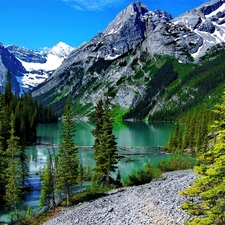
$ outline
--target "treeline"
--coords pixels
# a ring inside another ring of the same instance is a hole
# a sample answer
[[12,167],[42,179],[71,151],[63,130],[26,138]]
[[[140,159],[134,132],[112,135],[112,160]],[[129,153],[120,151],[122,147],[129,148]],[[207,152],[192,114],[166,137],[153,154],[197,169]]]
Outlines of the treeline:
[[198,175],[197,179],[185,190],[181,191],[180,195],[181,194],[189,196],[188,200],[183,203],[181,208],[187,212],[191,218],[184,224],[191,225],[201,224],[208,225],[225,225],[225,215],[224,211],[225,201],[224,187],[225,175],[224,171],[225,153],[224,149],[225,143],[225,128],[224,124],[225,118],[225,92],[222,97],[222,103],[215,106],[214,110],[213,110],[215,118],[210,128],[212,133],[211,137],[215,136],[209,143],[208,148],[200,154],[198,154],[197,161],[197,166],[195,167],[195,171]]
[[[12,93],[10,77],[10,70],[7,73],[7,81],[5,91],[3,94],[0,94],[0,116],[1,114],[0,120],[2,124],[2,129],[1,134],[5,142],[9,137],[9,129],[10,129],[9,125],[11,114],[13,113],[15,117],[15,135],[20,138],[19,144],[31,143],[36,141],[36,128],[38,123],[44,123],[57,122],[58,117],[50,107],[44,107],[41,103],[36,101],[28,94],[22,96],[18,96]],[[3,145],[6,146],[6,143]]]
[[211,122],[212,122],[214,118],[214,114],[205,107],[204,109],[199,111],[195,110],[194,111],[190,111],[181,119],[177,119],[174,131],[171,131],[167,147],[168,150],[173,153],[187,153],[196,156],[206,151],[208,145],[209,133],[209,126]]
[[7,80],[4,94],[0,94],[0,172],[1,170],[0,179],[0,206],[9,207],[10,210],[17,211],[18,209],[18,203],[24,195],[25,191],[29,186],[27,179],[28,178],[29,170],[26,162],[27,158],[25,152],[25,145],[36,142],[36,128],[39,122],[56,122],[58,118],[56,114],[49,108],[44,107],[39,103],[32,99],[31,95],[16,96],[12,91],[10,76],[10,70],[7,73]]
[[[215,92],[212,94],[212,91],[214,91],[219,87],[225,82],[225,50],[219,52],[213,60],[206,61],[200,66],[195,67],[195,69],[189,73],[175,86],[170,90],[168,92],[165,97],[164,101],[169,101],[172,97],[178,95],[179,97],[176,102],[173,106],[169,105],[168,107],[166,106],[161,110],[154,113],[150,120],[157,121],[166,121],[164,120],[174,121],[178,117],[183,115],[198,105],[201,105],[204,99],[210,94],[214,97],[213,95],[218,94],[218,98],[223,93],[217,93]],[[186,93],[181,89],[186,88]],[[166,71],[165,75],[168,73]]]

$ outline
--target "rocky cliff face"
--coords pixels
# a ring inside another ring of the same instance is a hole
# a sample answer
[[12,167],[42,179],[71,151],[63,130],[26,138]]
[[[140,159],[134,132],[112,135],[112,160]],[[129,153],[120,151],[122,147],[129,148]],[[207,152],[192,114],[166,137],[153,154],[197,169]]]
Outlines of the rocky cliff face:
[[192,32],[197,38],[194,42],[197,48],[189,52],[196,61],[207,52],[213,45],[224,43],[225,33],[225,0],[216,0],[209,2],[202,5],[181,15],[173,20],[172,23],[180,26],[184,26]]
[[13,45],[11,45],[6,47],[14,56],[22,61],[29,63],[46,63],[47,54],[38,51],[26,49],[26,48]]
[[[112,105],[118,105],[123,109],[129,109],[137,107],[144,98],[150,105],[157,96],[161,88],[165,88],[172,80],[175,76],[171,75],[171,79],[167,80],[166,75],[162,78],[162,85],[157,89],[153,90],[155,75],[155,67],[161,67],[157,63],[155,59],[158,55],[171,56],[175,57],[182,63],[198,62],[199,58],[205,54],[211,47],[224,42],[225,30],[224,22],[225,18],[225,5],[223,0],[217,0],[202,5],[174,19],[166,12],[157,10],[153,12],[148,10],[146,6],[139,2],[132,3],[126,9],[119,13],[115,19],[109,24],[107,28],[91,40],[73,51],[64,61],[60,67],[42,84],[31,94],[41,100],[46,104],[51,104],[57,110],[61,111],[65,100],[68,96],[72,98],[77,106],[85,108],[84,114],[79,110],[78,117],[82,117],[92,111],[95,103],[107,93],[112,99]],[[145,96],[151,96],[151,98]]]
[[12,91],[15,93],[20,93],[21,91],[21,89],[18,80],[17,82],[17,77],[19,78],[23,76],[24,73],[26,73],[26,71],[25,69],[19,60],[17,60],[15,56],[11,53],[0,43],[0,92],[3,93],[5,88],[6,82],[6,74],[9,69],[11,73],[11,75]]
[[[83,105],[86,104],[91,103],[95,104],[98,99],[104,95],[104,93],[111,89],[111,86],[117,82],[125,74],[133,72],[130,68],[125,68],[123,74],[118,64],[123,56],[140,44],[161,22],[169,22],[173,17],[164,11],[159,11],[149,12],[146,6],[139,2],[135,2],[130,5],[124,10],[118,14],[116,18],[109,24],[107,28],[95,37],[72,52],[69,56],[44,84],[39,87],[32,94],[47,103],[58,95],[58,99],[64,98],[64,94],[71,95],[75,97],[79,96],[78,102]],[[130,86],[130,88],[126,86],[121,88],[119,91],[119,97],[126,96],[126,97],[120,100],[115,100],[115,104],[119,101],[122,105],[122,107],[130,107],[135,101],[136,96],[134,91],[139,88]],[[110,70],[111,64],[115,65],[116,70]],[[84,89],[88,87],[90,91]],[[95,88],[94,93],[92,88]]]

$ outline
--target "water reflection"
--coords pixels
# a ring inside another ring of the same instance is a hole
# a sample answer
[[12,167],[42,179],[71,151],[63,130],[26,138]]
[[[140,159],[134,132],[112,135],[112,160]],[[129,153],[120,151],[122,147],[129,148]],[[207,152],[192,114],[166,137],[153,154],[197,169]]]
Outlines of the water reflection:
[[[117,138],[118,147],[127,146],[165,146],[168,140],[170,131],[174,126],[173,124],[165,123],[154,123],[134,122],[124,121],[126,122],[114,124],[114,133]],[[26,153],[29,159],[28,163],[30,172],[29,180],[34,189],[27,195],[25,200],[26,204],[34,208],[37,208],[41,189],[41,182],[38,174],[47,161],[49,146],[43,145],[35,145],[26,147]],[[168,155],[150,155],[140,154],[152,151],[160,151],[156,148],[134,148],[130,149],[126,149],[126,153],[134,155],[129,155],[133,162],[126,162],[126,158],[122,158],[118,164],[119,169],[122,177],[129,175],[132,171],[143,167],[149,161],[154,165],[160,160],[168,158]],[[42,143],[50,143],[54,144],[56,152],[60,141],[61,125],[59,122],[58,124],[40,124],[37,129],[37,136],[38,134],[37,142]],[[94,138],[91,132],[94,128],[94,124],[79,122],[81,123],[76,123],[77,131],[74,139],[78,146],[92,146],[94,142]],[[79,157],[84,166],[90,165],[92,167],[94,166],[93,155],[93,149],[87,148],[79,149]],[[0,217],[0,220],[8,221],[5,216]],[[124,150],[119,149],[119,154],[125,154]]]

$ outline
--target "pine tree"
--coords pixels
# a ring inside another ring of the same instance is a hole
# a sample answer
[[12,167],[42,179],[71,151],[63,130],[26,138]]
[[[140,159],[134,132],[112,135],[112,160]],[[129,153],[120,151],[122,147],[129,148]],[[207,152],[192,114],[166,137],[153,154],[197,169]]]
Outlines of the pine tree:
[[25,187],[29,186],[29,180],[28,182],[29,172],[29,168],[27,162],[27,157],[25,149],[25,146],[21,146],[19,150],[19,157],[21,170],[22,186]]
[[109,107],[109,102],[108,97],[103,105],[102,99],[99,101],[96,107],[95,115],[95,119],[97,119],[96,123],[96,127],[93,131],[94,136],[96,137],[94,145],[94,154],[95,166],[93,175],[92,180],[92,184],[95,186],[110,186],[111,175],[110,173],[115,171],[117,167],[118,159],[117,146],[116,139],[113,133],[113,122],[114,122],[111,111]]
[[183,149],[189,149],[192,155],[196,155],[196,127],[197,122],[196,121],[197,115],[196,111],[192,111],[194,112],[188,112],[185,119],[185,126],[183,138]]
[[78,172],[77,181],[80,187],[80,192],[82,190],[82,186],[84,181],[85,181],[85,177],[83,165],[80,163],[78,168]]
[[71,104],[70,100],[68,99],[65,104],[64,113],[62,117],[62,128],[61,137],[58,154],[58,159],[56,171],[56,183],[58,192],[61,193],[63,192],[66,197],[67,201],[67,207],[69,204],[69,198],[71,197],[74,188],[77,183],[78,169],[79,166],[78,149],[77,145],[74,143],[73,138],[75,134],[76,130],[76,127],[73,121],[72,105]]
[[15,117],[13,113],[12,112],[10,126],[11,127],[9,140],[7,141],[8,145],[8,147],[6,151],[8,162],[8,166],[6,170],[6,184],[5,188],[6,188],[5,196],[6,206],[10,208],[12,212],[14,212],[18,220],[19,212],[19,205],[21,201],[22,189],[23,188],[21,182],[22,184],[21,171],[19,157],[19,147],[18,142],[19,144],[19,139],[15,134]]
[[208,128],[209,118],[208,113],[206,108],[205,107],[203,111],[199,113],[199,117],[198,119],[199,123],[196,130],[197,130],[196,135],[196,139],[197,155],[204,153],[207,149],[208,139]]
[[171,128],[170,133],[170,134],[168,142],[167,147],[169,151],[174,152],[175,146],[175,133]]
[[41,174],[42,184],[41,194],[39,204],[40,208],[46,207],[46,212],[50,212],[49,211],[51,208],[54,212],[56,207],[55,196],[55,159],[54,148],[52,154],[49,149],[49,155],[47,163],[43,169]]
[[1,170],[0,177],[0,206],[3,205],[3,198],[5,194],[5,187],[6,177],[6,173],[5,171],[7,167],[6,154],[6,142],[4,138],[3,126],[2,125],[4,117],[3,114],[4,112],[2,107],[3,107],[2,95],[0,95],[0,172]]
[[11,77],[10,72],[8,69],[6,76],[6,85],[4,95],[4,103],[5,105],[9,105],[11,102],[13,98],[12,88],[11,83]]
[[[0,172],[1,170],[0,177],[0,203],[1,201],[0,206],[1,206],[2,201],[3,203],[3,198],[5,194],[5,190],[6,174],[7,163],[6,160],[6,155],[5,150],[3,144],[3,138],[0,132]],[[0,131],[1,129],[1,119],[0,121]]]
[[219,134],[214,145],[209,149],[203,152],[198,157],[198,166],[195,167],[195,171],[200,175],[192,185],[191,187],[181,192],[182,194],[187,195],[198,198],[198,201],[194,202],[186,201],[183,205],[183,209],[188,210],[189,213],[194,219],[186,223],[189,225],[207,225],[216,224],[220,225],[225,224],[225,161],[225,92],[222,97],[223,99],[223,103],[215,107],[214,113],[216,114],[216,118],[214,122],[213,129],[219,131]]

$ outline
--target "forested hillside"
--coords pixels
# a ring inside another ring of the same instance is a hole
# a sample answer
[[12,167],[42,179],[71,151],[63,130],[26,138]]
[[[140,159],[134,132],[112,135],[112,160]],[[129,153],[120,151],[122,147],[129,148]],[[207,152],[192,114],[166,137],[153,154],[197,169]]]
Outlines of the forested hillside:
[[26,162],[25,146],[29,143],[30,144],[36,143],[36,128],[38,123],[56,122],[58,118],[57,116],[50,108],[44,107],[33,99],[30,95],[17,96],[12,93],[11,86],[10,73],[8,70],[7,77],[7,82],[4,94],[0,94],[0,169],[1,173],[0,178],[0,206],[7,205],[14,210],[18,209],[18,205],[24,193],[24,191],[28,186],[27,179],[29,171]]
[[[151,109],[149,117],[150,120],[175,120],[178,116],[182,116],[185,113],[196,108],[201,108],[202,109],[206,104],[208,109],[212,109],[215,104],[221,102],[221,97],[224,91],[225,85],[225,50],[216,50],[211,53],[207,55],[200,61],[199,65],[189,65],[189,73],[187,68],[188,65],[179,65],[175,62],[174,65],[173,70],[178,72],[177,79],[172,82],[163,93],[158,95],[157,102],[153,109]],[[158,107],[156,110],[156,105]],[[169,72],[165,73],[168,74]]]

